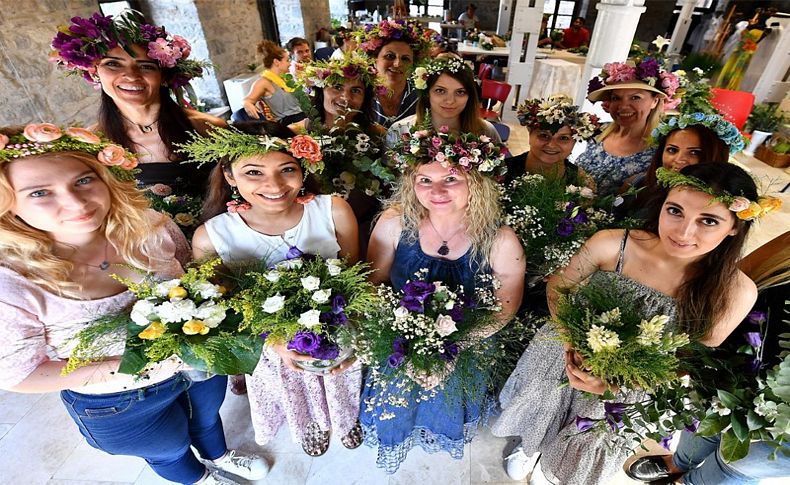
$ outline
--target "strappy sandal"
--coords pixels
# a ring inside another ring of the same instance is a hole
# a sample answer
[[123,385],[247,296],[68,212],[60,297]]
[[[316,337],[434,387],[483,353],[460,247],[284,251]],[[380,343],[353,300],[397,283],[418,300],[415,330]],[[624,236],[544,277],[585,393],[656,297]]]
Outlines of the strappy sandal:
[[308,427],[302,439],[302,447],[305,453],[312,457],[322,456],[328,449],[330,441],[330,431],[322,431],[317,423],[313,422],[308,425]]
[[364,432],[358,419],[355,424],[352,428],[346,435],[341,438],[341,444],[348,449],[357,449],[363,442]]

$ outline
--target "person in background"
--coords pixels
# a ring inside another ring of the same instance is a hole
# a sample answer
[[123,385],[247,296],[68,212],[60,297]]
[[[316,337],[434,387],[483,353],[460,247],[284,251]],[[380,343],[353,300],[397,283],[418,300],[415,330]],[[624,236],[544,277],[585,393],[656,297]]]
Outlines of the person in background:
[[548,14],[544,14],[542,17],[539,35],[538,47],[552,46],[554,42],[549,34],[548,29],[548,21],[550,16]]
[[333,38],[337,47],[333,52],[331,56],[332,59],[337,59],[341,60],[349,53],[357,49],[358,45],[356,40],[348,29],[341,27]]
[[310,62],[312,59],[312,52],[309,44],[306,39],[298,37],[294,37],[286,43],[286,48],[291,56],[291,61],[289,69],[289,73],[294,77],[296,77],[298,72],[303,68],[304,64]]
[[480,27],[480,23],[479,19],[476,15],[477,6],[470,2],[464,12],[459,15],[458,22],[463,25],[464,30],[479,29]]
[[576,17],[569,28],[563,30],[563,39],[558,43],[557,47],[565,49],[572,48],[576,48],[588,45],[590,40],[590,31],[584,27],[585,18],[581,17]]

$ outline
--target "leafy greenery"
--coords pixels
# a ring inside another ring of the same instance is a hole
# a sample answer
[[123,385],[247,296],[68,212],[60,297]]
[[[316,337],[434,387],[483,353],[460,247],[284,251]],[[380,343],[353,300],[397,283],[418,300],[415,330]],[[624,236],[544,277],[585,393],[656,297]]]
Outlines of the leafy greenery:
[[783,112],[779,110],[777,103],[759,103],[754,106],[750,115],[747,121],[747,129],[753,130],[757,130],[770,133],[777,129],[779,125],[783,124],[787,121],[787,117]]

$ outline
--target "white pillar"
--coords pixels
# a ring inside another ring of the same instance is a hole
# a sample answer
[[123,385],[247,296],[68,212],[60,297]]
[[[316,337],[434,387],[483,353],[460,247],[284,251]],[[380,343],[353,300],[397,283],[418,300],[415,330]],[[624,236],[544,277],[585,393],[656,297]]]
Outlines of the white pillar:
[[671,41],[667,53],[668,57],[673,60],[679,56],[687,34],[692,18],[692,16],[697,0],[683,0],[684,2],[671,37]]
[[645,11],[644,0],[601,0],[596,6],[598,13],[593,30],[586,62],[582,72],[582,79],[574,102],[584,110],[597,114],[602,120],[611,120],[610,116],[601,109],[599,103],[594,110],[591,103],[586,100],[588,81],[594,76],[599,74],[604,64],[611,62],[622,62],[626,60],[641,16]]
[[500,36],[505,35],[510,28],[510,21],[513,4],[514,4],[516,0],[500,0],[498,17],[496,33]]
[[[781,37],[772,54],[760,78],[755,86],[753,91],[756,103],[765,102],[776,102],[784,98],[790,85],[784,77],[790,67],[790,24],[784,24],[788,26],[782,29]],[[770,18],[768,24],[770,25]]]
[[543,10],[543,2],[536,1],[531,7],[529,0],[513,0],[516,5],[509,52],[507,82],[513,86],[505,107],[503,118],[507,121],[515,120],[514,112],[511,108],[515,99],[517,104],[524,100],[529,90],[534,68],[536,50]]

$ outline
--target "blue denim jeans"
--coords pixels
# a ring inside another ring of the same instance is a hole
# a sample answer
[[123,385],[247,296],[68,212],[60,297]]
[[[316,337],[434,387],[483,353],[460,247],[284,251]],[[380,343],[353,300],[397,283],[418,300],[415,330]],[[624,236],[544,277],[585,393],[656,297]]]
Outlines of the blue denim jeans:
[[217,376],[207,380],[193,383],[189,378],[180,373],[166,381],[140,389],[109,394],[89,395],[66,390],[61,392],[61,398],[71,416],[90,445],[110,454],[137,456],[143,458],[159,476],[171,481],[187,484],[195,483],[204,475],[205,467],[196,458],[189,445],[195,446],[203,459],[217,459],[227,451],[219,409],[224,399],[228,376]]
[[730,463],[725,463],[718,451],[720,440],[720,435],[705,437],[683,431],[676,451],[673,457],[673,464],[681,470],[689,470],[683,477],[685,484],[702,485],[734,485],[757,484],[764,478],[773,478],[790,477],[790,458],[779,451],[775,460],[769,460],[768,456],[773,448],[762,442],[755,442],[751,444],[747,456],[740,460]]

